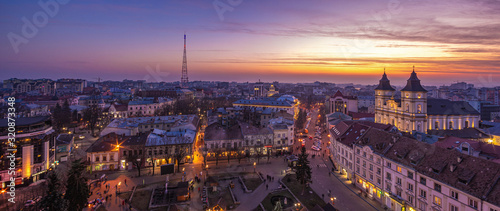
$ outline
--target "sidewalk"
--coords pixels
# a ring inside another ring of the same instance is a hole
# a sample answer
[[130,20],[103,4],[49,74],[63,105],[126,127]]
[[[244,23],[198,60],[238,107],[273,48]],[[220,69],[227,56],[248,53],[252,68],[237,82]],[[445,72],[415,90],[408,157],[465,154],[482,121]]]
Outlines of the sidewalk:
[[[333,171],[332,173],[335,177],[337,179],[343,183],[347,188],[355,194],[361,199],[366,202],[370,205],[377,210],[385,210],[380,202],[374,200],[367,197],[363,197],[358,195],[360,189],[352,185],[352,181],[348,180],[345,176],[340,175],[338,171]],[[330,172],[331,171],[333,167],[333,165],[330,160],[327,159],[329,158],[326,158],[322,159],[327,166]]]

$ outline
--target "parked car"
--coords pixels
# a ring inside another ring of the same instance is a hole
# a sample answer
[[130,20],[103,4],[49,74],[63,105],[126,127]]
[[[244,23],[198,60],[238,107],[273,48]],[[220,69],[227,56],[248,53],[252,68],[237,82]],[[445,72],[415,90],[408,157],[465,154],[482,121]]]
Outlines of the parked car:
[[80,139],[84,139],[86,137],[83,135],[79,135],[78,138]]

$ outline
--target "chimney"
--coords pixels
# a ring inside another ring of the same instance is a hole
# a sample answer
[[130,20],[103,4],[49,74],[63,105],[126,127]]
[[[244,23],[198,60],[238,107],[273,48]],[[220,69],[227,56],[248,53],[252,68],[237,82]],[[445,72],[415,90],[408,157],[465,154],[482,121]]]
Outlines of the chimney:
[[451,164],[450,167],[450,172],[454,172],[454,170],[458,167],[454,164]]

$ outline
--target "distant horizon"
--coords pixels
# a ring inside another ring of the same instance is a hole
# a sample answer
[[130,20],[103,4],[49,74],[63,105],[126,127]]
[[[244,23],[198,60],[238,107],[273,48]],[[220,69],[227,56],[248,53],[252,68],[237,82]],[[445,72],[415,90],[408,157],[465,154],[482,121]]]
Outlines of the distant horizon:
[[[314,81],[296,82],[298,81],[292,82],[275,80],[271,80],[267,81],[267,80],[258,79],[258,80],[254,81],[236,81],[214,80],[189,80],[189,82],[225,82],[234,83],[232,82],[241,83],[247,83],[251,84],[256,83],[260,81],[263,83],[272,83],[276,81],[279,83],[294,84],[305,84],[318,82],[321,83],[328,83],[338,85],[344,85],[351,84],[355,86],[359,85],[362,86],[371,86],[378,85],[378,81],[372,84],[366,84],[346,81],[340,82],[321,81],[319,80]],[[88,82],[93,82],[97,83],[98,81],[94,79],[78,78],[65,77],[55,78],[50,78],[46,77],[36,78],[14,77],[10,78],[0,79],[2,84],[4,80],[8,80],[13,78],[34,80],[41,79],[49,79],[55,81],[61,79],[80,79],[85,80]],[[475,88],[492,88],[500,86],[500,84],[493,86],[479,86],[475,84],[464,81],[456,81],[448,83],[433,85],[425,84],[425,81],[421,81],[422,86],[430,87],[433,86],[437,87],[444,86],[449,86],[456,83],[460,83],[464,82],[468,84],[473,84]],[[101,82],[114,81],[121,82],[125,80],[129,80],[136,81],[144,79],[136,79],[124,78],[122,79],[111,79],[107,80],[101,79]],[[159,81],[161,82],[153,81],[146,81],[146,83],[171,83],[180,82],[180,80],[173,80],[171,81]],[[404,87],[406,84],[406,80],[404,80],[404,83],[396,84],[391,80],[390,82],[392,86],[397,87]]]

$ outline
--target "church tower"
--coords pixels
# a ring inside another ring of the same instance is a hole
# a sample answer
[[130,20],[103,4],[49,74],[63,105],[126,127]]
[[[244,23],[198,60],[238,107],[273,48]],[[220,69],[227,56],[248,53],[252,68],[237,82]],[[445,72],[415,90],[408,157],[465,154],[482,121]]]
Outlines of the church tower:
[[401,91],[401,107],[403,111],[404,121],[400,126],[400,130],[405,131],[412,132],[410,131],[424,132],[425,134],[427,127],[427,119],[426,121],[427,113],[427,91],[422,87],[413,66],[413,71],[410,77],[407,81],[406,85]]
[[381,113],[384,108],[383,108],[387,101],[391,99],[393,97],[395,90],[390,84],[390,83],[389,79],[388,79],[384,68],[384,73],[382,77],[379,82],[379,84],[375,89],[375,122],[377,123],[381,123],[388,124],[387,120],[384,121],[384,119]]

